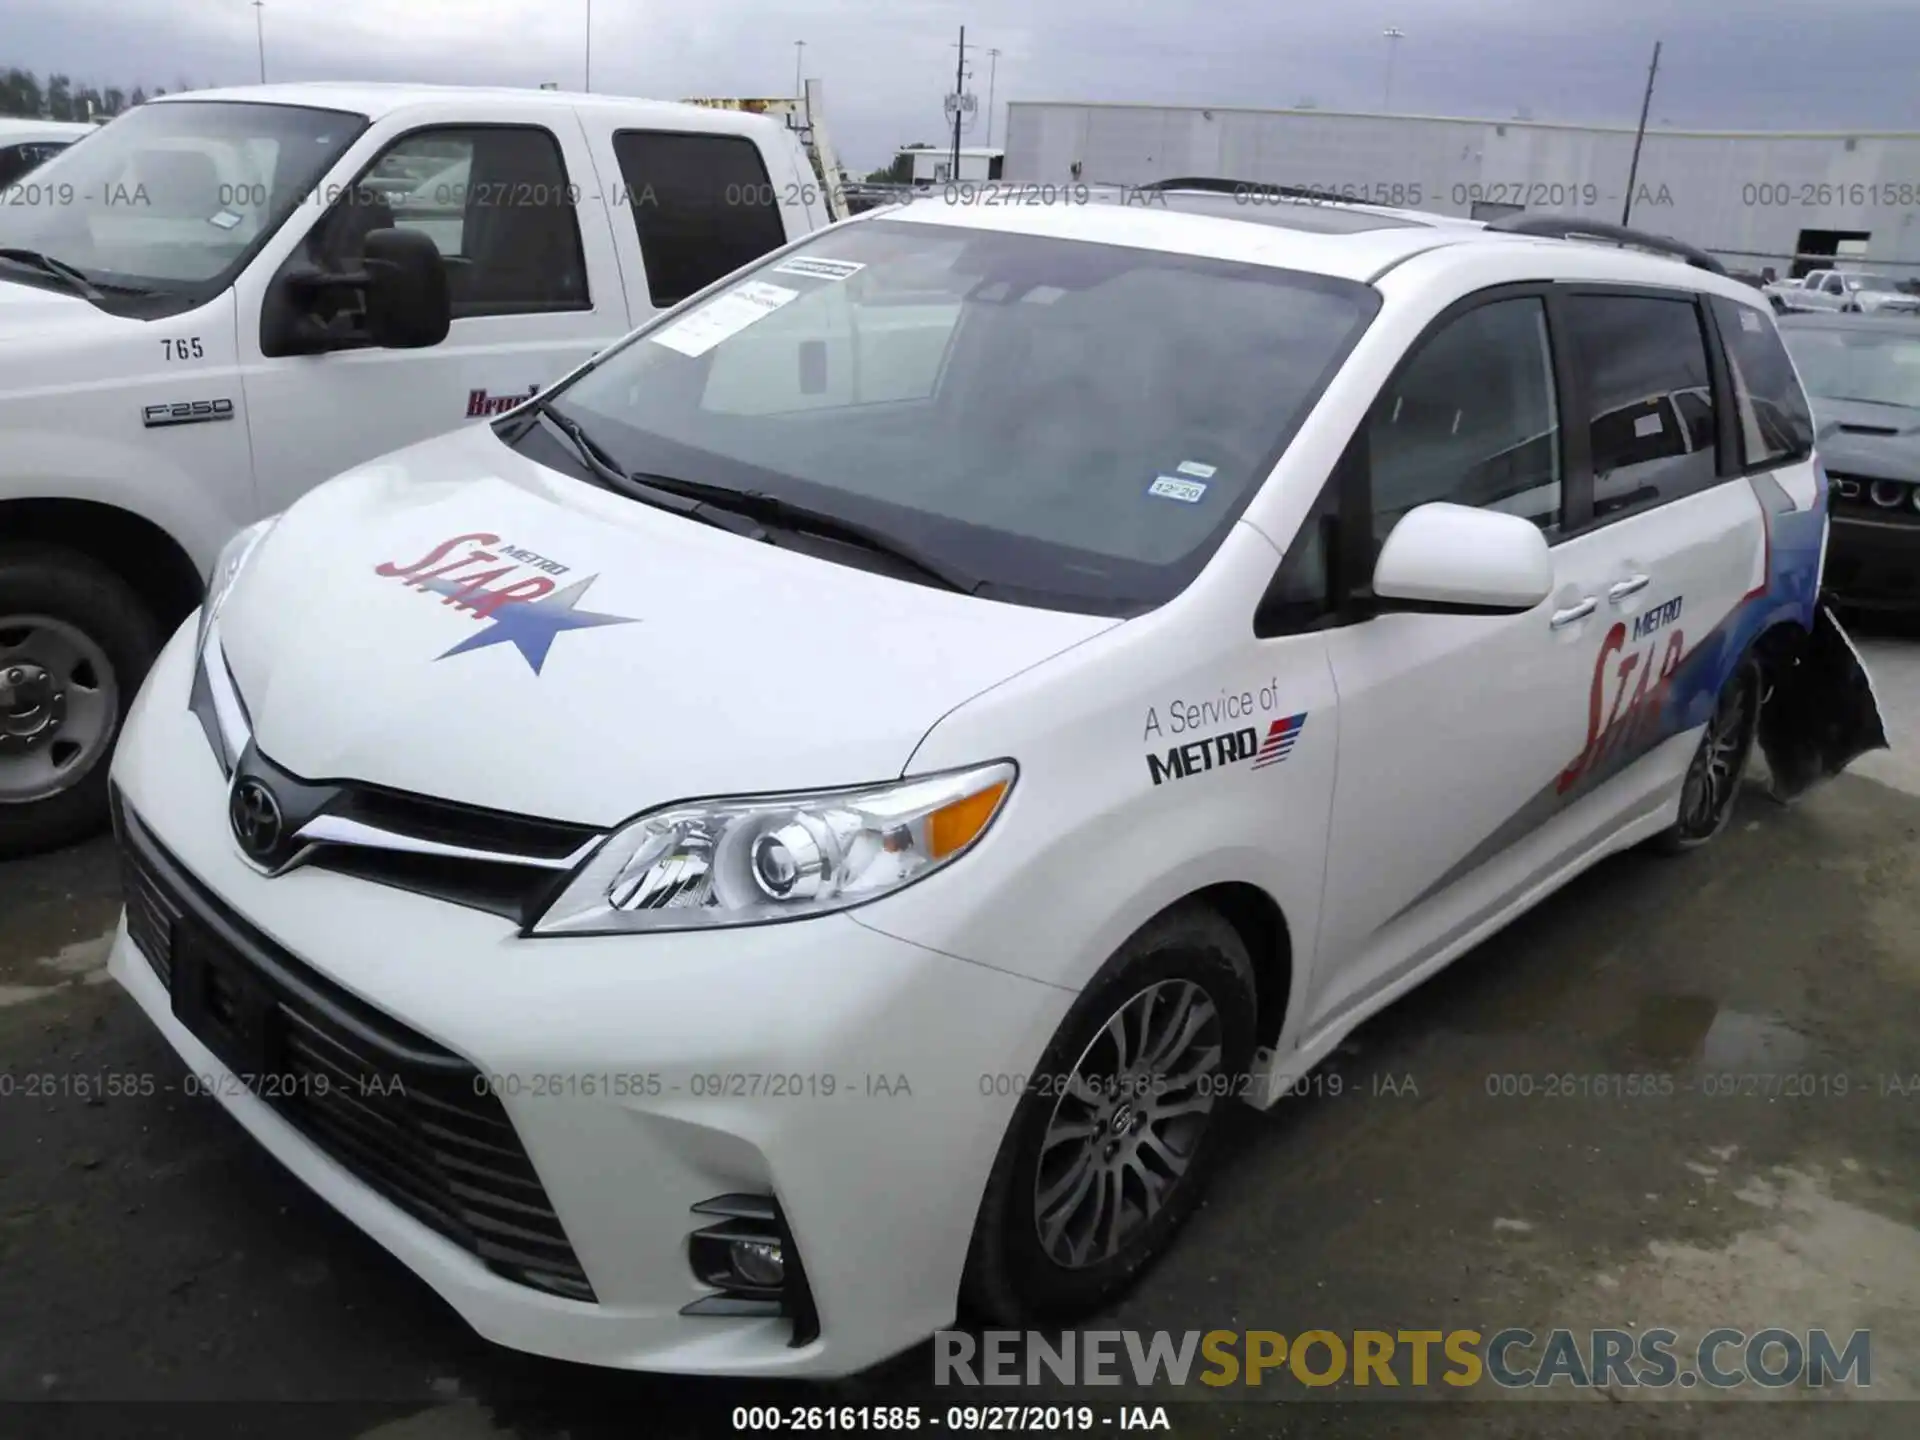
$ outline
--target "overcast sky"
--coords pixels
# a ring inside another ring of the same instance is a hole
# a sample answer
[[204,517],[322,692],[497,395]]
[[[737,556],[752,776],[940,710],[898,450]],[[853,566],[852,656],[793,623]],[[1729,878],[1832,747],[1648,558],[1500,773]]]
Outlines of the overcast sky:
[[[1059,99],[1282,107],[1310,99],[1324,109],[1381,109],[1386,94],[1390,24],[1400,28],[1390,108],[1402,112],[1634,123],[1653,41],[1665,41],[1652,121],[1711,128],[1920,129],[1920,7],[1909,0],[1722,0],[1685,6],[1673,0],[1359,0],[1283,5],[1264,0],[808,0],[597,0],[592,12],[592,89],[661,98],[792,93],[797,40],[805,40],[805,74],[823,82],[827,113],[845,162],[862,170],[884,162],[896,144],[942,139],[941,98],[952,85],[957,29],[966,24],[982,116],[965,143],[984,143],[990,46],[998,49],[994,140],[1004,139],[1006,101]],[[590,0],[266,0],[263,14],[268,79],[366,79],[580,86]],[[77,83],[160,86],[250,83],[258,78],[254,8],[245,0],[1,0],[0,64],[70,74]]]

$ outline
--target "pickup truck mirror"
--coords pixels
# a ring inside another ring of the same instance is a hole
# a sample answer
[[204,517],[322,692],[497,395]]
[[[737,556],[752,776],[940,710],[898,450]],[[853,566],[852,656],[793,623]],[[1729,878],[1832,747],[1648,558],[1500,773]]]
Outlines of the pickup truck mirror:
[[436,245],[428,236],[416,231],[391,228],[372,231],[365,237],[364,259],[367,326],[373,343],[384,348],[428,348],[444,341],[450,329],[451,305],[447,267]]
[[[363,239],[359,268],[336,271],[303,264],[284,271],[267,297],[262,320],[262,347],[268,356],[312,354],[370,344],[383,348],[428,348],[441,342],[450,330],[451,302],[446,263],[430,238],[418,232],[388,227],[368,232]],[[327,305],[327,296],[345,296],[347,309]]]

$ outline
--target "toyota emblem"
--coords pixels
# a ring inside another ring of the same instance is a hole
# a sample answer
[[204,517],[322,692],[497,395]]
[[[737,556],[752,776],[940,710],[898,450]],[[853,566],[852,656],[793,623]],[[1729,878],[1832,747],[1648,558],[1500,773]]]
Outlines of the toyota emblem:
[[236,785],[231,793],[229,807],[230,821],[235,838],[245,852],[256,860],[265,861],[280,843],[283,825],[281,810],[271,790],[258,779],[248,778]]

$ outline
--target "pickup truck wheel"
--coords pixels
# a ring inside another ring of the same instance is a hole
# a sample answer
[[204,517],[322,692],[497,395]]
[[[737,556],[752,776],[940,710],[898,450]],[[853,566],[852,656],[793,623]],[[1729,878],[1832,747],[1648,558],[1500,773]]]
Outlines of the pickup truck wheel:
[[1254,1050],[1255,985],[1248,951],[1238,932],[1215,911],[1198,906],[1172,911],[1151,923],[1116,952],[1070,1010],[1026,1086],[1001,1145],[983,1196],[961,1290],[969,1308],[1005,1325],[1070,1318],[1099,1308],[1123,1292],[1167,1246],[1198,1204],[1222,1141],[1222,1115],[1241,1094]]
[[37,853],[80,840],[102,829],[107,821],[108,760],[129,706],[160,645],[156,619],[123,580],[83,554],[44,546],[0,546],[0,858]]

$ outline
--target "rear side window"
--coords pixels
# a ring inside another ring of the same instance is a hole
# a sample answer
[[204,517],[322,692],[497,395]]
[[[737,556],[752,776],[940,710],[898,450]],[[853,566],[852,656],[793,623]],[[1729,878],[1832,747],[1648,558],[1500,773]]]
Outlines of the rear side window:
[[1667,503],[1718,483],[1711,377],[1698,310],[1690,299],[1579,293],[1566,298],[1567,329],[1574,356],[1586,375],[1589,415],[1568,417],[1589,427],[1594,475],[1594,514],[1600,519]]
[[615,134],[613,143],[624,186],[624,200],[636,225],[652,303],[657,309],[674,305],[725,275],[787,242],[776,193],[756,144],[743,136],[628,131]]
[[1812,453],[1813,426],[1807,400],[1771,316],[1756,308],[1722,297],[1711,299],[1727,356],[1738,413],[1743,467],[1750,469],[1803,460]]

